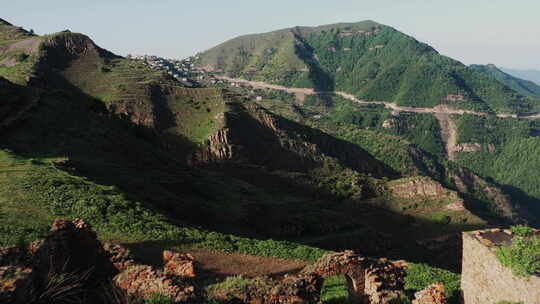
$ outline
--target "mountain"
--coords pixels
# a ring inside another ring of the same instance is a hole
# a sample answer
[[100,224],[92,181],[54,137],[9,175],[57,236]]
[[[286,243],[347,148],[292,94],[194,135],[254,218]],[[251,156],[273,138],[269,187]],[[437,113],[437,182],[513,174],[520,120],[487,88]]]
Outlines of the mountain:
[[[281,286],[306,265],[333,251],[355,249],[374,261],[379,257],[408,260],[458,270],[460,263],[460,236],[463,231],[534,220],[535,216],[511,197],[509,190],[446,158],[445,142],[447,136],[431,113],[394,113],[382,105],[362,105],[333,94],[311,94],[300,101],[296,96],[242,87],[187,87],[166,73],[152,67],[143,60],[126,59],[98,46],[87,35],[66,31],[44,36],[33,35],[19,28],[7,24],[0,28],[0,42],[0,205],[0,247],[25,248],[51,243],[61,247],[64,241],[80,239],[84,245],[95,249],[97,245],[87,242],[95,233],[81,237],[66,237],[63,230],[95,228],[101,242],[112,242],[114,267],[126,267],[116,258],[125,258],[124,246],[133,251],[137,263],[161,264],[165,249],[195,253],[197,266],[204,270],[193,284],[203,298],[214,287],[242,279],[246,271],[260,279],[265,278]],[[315,29],[303,28],[293,31],[305,37],[322,30],[332,31],[334,25]],[[142,268],[140,278],[157,275],[161,272]],[[451,272],[422,266],[432,271],[456,278]],[[368,22],[353,30],[378,25]],[[347,38],[360,32],[341,33]],[[54,236],[59,230],[62,237],[55,242]],[[83,219],[70,222],[56,218]],[[319,295],[316,287],[310,295]],[[33,242],[45,238],[44,244]],[[415,292],[426,286],[411,288]],[[138,272],[140,265],[130,269]],[[38,250],[42,255],[47,247]]]
[[[239,246],[237,239],[218,234],[222,240],[212,245],[207,241],[211,231],[240,235],[257,244],[254,238],[274,238],[279,240],[300,241],[314,237],[327,249],[336,248],[335,233],[349,235],[339,242],[354,247],[359,240],[388,231],[416,217],[417,224],[393,236],[373,238],[378,242],[397,245],[391,247],[378,245],[368,246],[374,255],[411,255],[397,239],[417,240],[434,236],[421,227],[433,225],[432,212],[449,219],[451,223],[429,231],[440,234],[517,219],[517,206],[493,185],[485,192],[487,182],[460,169],[450,169],[421,150],[406,146],[402,147],[405,160],[397,162],[373,149],[369,143],[342,138],[338,132],[279,115],[235,92],[220,88],[188,88],[162,72],[151,68],[142,61],[124,59],[98,46],[85,35],[67,31],[47,36],[25,35],[2,45],[0,60],[11,60],[0,67],[5,89],[27,91],[28,99],[8,99],[2,108],[5,125],[0,143],[4,151],[4,166],[28,168],[28,173],[4,183],[8,189],[20,189],[26,209],[35,204],[44,206],[43,225],[56,215],[86,218],[100,231],[116,237],[127,238],[190,239],[190,243],[219,248],[239,248],[246,253],[253,253],[253,247]],[[438,190],[424,199],[424,206],[406,210],[401,199],[391,194],[393,187],[420,175],[432,176],[429,180],[418,179],[418,186],[426,183]],[[19,224],[27,236],[41,235],[46,226],[29,222]],[[467,207],[453,211],[444,207],[449,202],[464,200]],[[382,225],[375,219],[393,214],[391,224]],[[123,213],[137,212],[145,210],[126,222]],[[89,210],[90,201],[95,202],[101,207]],[[272,249],[266,255],[285,255]],[[351,202],[371,201],[359,207]],[[10,229],[11,221],[5,221],[4,229]],[[10,243],[17,234],[2,242]],[[383,141],[392,142],[392,138],[381,137]]]
[[492,64],[487,65],[471,65],[470,67],[486,75],[491,76],[510,88],[521,94],[525,96],[536,97],[540,97],[540,85],[535,84],[534,82],[518,78],[504,72]]
[[503,71],[511,75],[524,79],[535,82],[538,85],[540,85],[540,71],[531,69],[529,70],[524,70],[505,68],[501,68]]
[[346,23],[314,27],[296,27],[263,34],[243,36],[230,40],[198,55],[198,65],[209,71],[226,74],[251,80],[257,80],[292,87],[302,87],[313,88],[319,91],[341,91],[352,94],[360,99],[392,101],[400,105],[420,107],[431,107],[441,104],[449,104],[455,107],[485,112],[516,113],[537,111],[538,102],[517,93],[493,79],[450,58],[441,55],[431,47],[390,27],[370,21],[355,23]]

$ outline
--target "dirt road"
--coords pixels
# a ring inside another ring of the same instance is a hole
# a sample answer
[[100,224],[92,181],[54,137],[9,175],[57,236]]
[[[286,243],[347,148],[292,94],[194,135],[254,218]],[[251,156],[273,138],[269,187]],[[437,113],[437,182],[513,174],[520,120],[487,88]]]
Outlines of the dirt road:
[[[478,112],[470,110],[456,109],[444,104],[438,105],[432,108],[420,107],[412,107],[400,106],[388,101],[370,101],[358,99],[354,95],[344,92],[339,91],[333,92],[320,92],[310,88],[293,88],[276,85],[258,81],[252,81],[236,78],[232,78],[225,76],[217,76],[217,78],[230,82],[242,84],[250,86],[254,88],[263,89],[271,89],[283,91],[297,95],[302,94],[301,96],[317,94],[335,94],[352,101],[362,104],[374,104],[383,105],[387,108],[392,110],[396,115],[400,112],[407,112],[429,114],[435,115],[440,125],[443,138],[445,142],[447,155],[450,160],[455,160],[455,155],[457,148],[457,127],[451,115],[460,115],[469,114],[479,116],[488,116],[493,114],[482,112]],[[536,114],[527,116],[519,116],[515,114],[494,114],[498,117],[503,118],[540,119],[540,114]]]

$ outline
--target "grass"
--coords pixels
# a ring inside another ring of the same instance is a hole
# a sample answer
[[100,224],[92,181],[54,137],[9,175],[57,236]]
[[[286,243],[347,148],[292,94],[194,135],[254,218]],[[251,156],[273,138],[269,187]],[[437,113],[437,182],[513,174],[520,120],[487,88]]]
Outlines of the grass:
[[516,275],[524,277],[540,273],[540,238],[534,235],[535,230],[529,227],[523,226],[515,226],[511,228],[515,234],[509,246],[504,245],[498,248],[496,252],[496,256],[503,265],[511,269]]
[[345,304],[350,303],[350,298],[347,280],[345,276],[333,276],[325,278],[321,291],[321,302],[327,304]]
[[154,294],[153,296],[148,299],[144,300],[143,304],[173,304],[174,302],[174,300],[170,297],[160,294]]
[[83,218],[94,226],[102,239],[122,240],[127,242],[156,241],[163,241],[183,247],[198,247],[263,256],[308,260],[315,261],[327,251],[283,241],[250,239],[173,224],[164,215],[149,208],[143,203],[131,200],[116,187],[100,185],[82,177],[74,176],[62,170],[57,169],[53,163],[56,159],[29,160],[17,157],[3,150],[0,155],[5,168],[4,173],[0,173],[2,181],[0,192],[1,212],[0,233],[0,246],[11,246],[41,238],[49,228],[52,221],[55,217],[74,218]]
[[457,304],[460,300],[460,275],[440,268],[435,268],[425,264],[421,264],[411,263],[406,270],[405,285],[405,289],[412,292],[416,292],[424,289],[434,283],[442,283],[445,287],[447,299],[448,298],[450,304]]
[[254,280],[240,276],[234,276],[232,277],[228,277],[223,281],[218,283],[212,284],[206,287],[206,293],[212,298],[216,298],[226,296],[231,294],[240,293],[247,293],[250,287],[254,286]]

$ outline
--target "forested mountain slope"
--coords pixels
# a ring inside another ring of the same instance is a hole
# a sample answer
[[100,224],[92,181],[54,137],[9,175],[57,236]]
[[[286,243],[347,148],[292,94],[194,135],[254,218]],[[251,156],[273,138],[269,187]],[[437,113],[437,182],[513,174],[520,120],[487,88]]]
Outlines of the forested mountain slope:
[[538,112],[538,101],[521,95],[495,80],[450,58],[441,55],[431,47],[390,27],[370,21],[340,24],[317,27],[297,27],[263,34],[243,36],[226,42],[198,55],[198,65],[210,71],[248,79],[259,80],[291,87],[302,87],[313,88],[319,91],[342,91],[353,94],[360,99],[396,102],[400,105],[423,107],[431,107],[441,104],[448,104],[454,107],[474,110],[482,112],[517,113]]
[[540,97],[540,86],[533,82],[515,77],[502,71],[494,65],[490,64],[488,65],[471,65],[470,67],[486,75],[491,76],[496,79],[510,88],[523,95],[527,96],[536,97],[536,98]]

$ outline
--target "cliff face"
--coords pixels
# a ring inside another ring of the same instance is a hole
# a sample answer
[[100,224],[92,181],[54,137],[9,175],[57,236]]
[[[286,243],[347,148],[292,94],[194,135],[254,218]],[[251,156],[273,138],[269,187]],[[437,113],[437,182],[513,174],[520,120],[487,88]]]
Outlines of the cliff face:
[[227,104],[229,110],[224,114],[224,127],[209,137],[209,146],[196,153],[194,159],[195,163],[229,160],[248,162],[266,166],[272,169],[285,169],[302,172],[323,166],[327,162],[337,162],[344,166],[359,172],[368,173],[374,176],[395,176],[394,172],[382,164],[365,151],[357,146],[333,137],[322,132],[302,125],[275,115],[257,104],[245,101],[247,102],[231,102]]
[[479,193],[493,203],[493,206],[500,215],[511,221],[519,220],[519,216],[525,218],[529,217],[524,210],[520,210],[518,206],[513,202],[510,199],[500,188],[496,187],[472,172],[465,168],[459,168],[454,172],[449,174],[449,177],[455,185],[458,190],[463,193]]
[[403,198],[411,198],[419,196],[424,196],[431,197],[439,199],[448,198],[454,201],[462,201],[455,192],[449,190],[445,188],[439,183],[429,178],[424,178],[420,177],[418,178],[414,178],[402,183],[396,185],[392,187],[393,194],[398,197]]
[[535,304],[540,303],[540,277],[534,276],[527,278],[519,277],[513,274],[511,269],[504,267],[498,260],[494,253],[493,242],[489,240],[496,234],[500,234],[500,238],[507,233],[500,231],[485,233],[478,231],[463,233],[463,256],[461,282],[461,286],[465,304],[475,304],[498,303],[504,301],[527,304]]

